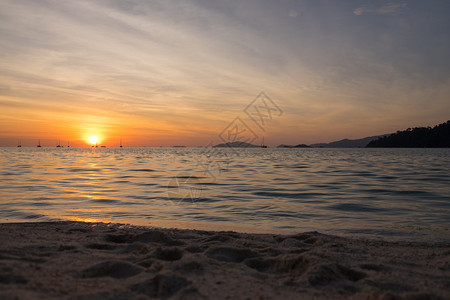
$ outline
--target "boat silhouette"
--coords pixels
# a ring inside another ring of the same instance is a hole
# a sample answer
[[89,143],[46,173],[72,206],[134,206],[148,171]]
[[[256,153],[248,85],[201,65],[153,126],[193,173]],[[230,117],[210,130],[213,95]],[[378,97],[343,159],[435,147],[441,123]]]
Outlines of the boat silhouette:
[[261,148],[267,148],[267,145],[264,145],[264,137],[263,135],[262,141]]

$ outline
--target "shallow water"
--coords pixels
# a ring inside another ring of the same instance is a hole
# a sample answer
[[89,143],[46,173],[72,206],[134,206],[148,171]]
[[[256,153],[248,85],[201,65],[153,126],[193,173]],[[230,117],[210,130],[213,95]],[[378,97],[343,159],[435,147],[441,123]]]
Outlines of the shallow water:
[[283,233],[315,230],[326,233],[395,240],[450,241],[450,149],[259,149],[171,148],[0,148],[0,222],[69,220],[117,222],[154,226]]

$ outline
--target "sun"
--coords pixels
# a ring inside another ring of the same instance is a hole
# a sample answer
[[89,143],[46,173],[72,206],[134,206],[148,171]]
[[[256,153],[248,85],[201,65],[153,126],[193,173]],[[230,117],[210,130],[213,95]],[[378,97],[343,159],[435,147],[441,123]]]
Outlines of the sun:
[[92,135],[88,137],[89,144],[90,142],[92,145],[96,145],[99,141],[99,137],[95,135]]

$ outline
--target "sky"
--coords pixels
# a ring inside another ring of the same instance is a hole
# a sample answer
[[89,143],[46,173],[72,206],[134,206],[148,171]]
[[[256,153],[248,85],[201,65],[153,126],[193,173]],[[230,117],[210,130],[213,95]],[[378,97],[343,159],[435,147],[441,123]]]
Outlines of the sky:
[[233,137],[252,137],[251,142],[260,143],[262,137],[268,145],[328,142],[345,138],[353,139],[389,133],[415,126],[431,126],[450,120],[450,1],[383,1],[379,0],[317,1],[224,1],[220,0],[152,1],[102,0],[94,1],[0,0],[0,146],[16,146],[19,140],[23,146],[35,146],[39,140],[44,147],[70,142],[72,146],[87,146],[89,137],[98,136],[100,145],[118,146],[121,140],[125,146],[204,146],[232,140],[232,129],[241,134]]

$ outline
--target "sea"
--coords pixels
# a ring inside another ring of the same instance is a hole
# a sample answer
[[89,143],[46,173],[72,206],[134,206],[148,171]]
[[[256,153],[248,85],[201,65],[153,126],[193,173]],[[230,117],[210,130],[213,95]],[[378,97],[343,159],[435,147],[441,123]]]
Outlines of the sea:
[[108,222],[170,228],[287,234],[311,231],[350,237],[396,241],[450,242],[450,149],[362,149],[300,148],[293,149],[263,148],[149,148],[0,148],[0,222],[32,222],[65,221]]

